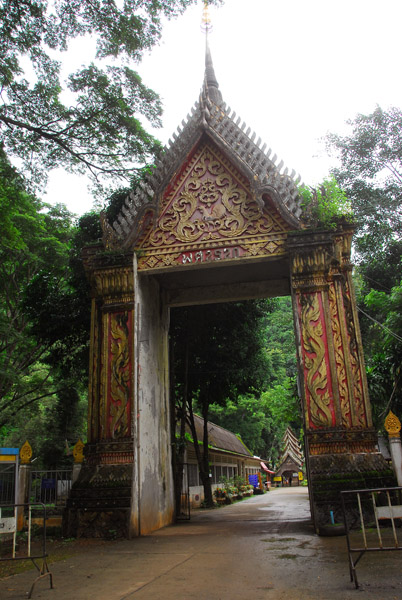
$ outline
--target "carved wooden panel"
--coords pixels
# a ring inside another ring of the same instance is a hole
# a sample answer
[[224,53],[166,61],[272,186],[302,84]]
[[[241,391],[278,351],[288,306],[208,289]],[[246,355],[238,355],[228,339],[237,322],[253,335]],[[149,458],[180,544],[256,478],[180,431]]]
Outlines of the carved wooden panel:
[[336,425],[336,419],[332,386],[329,353],[322,294],[321,291],[309,293],[303,293],[298,296],[298,309],[301,326],[301,345],[306,407],[306,423],[308,429],[330,428]]
[[103,332],[100,381],[99,430],[99,439],[120,439],[131,435],[131,416],[133,387],[132,378],[133,363],[132,358],[132,341],[133,310],[113,312],[104,312],[102,316],[102,328]]
[[99,313],[97,304],[95,299],[92,299],[91,318],[90,349],[89,371],[88,410],[88,441],[91,442],[98,439],[99,411],[99,382],[100,360]]
[[345,277],[342,281],[342,294],[346,334],[346,342],[348,350],[348,359],[350,367],[350,384],[352,391],[353,402],[355,417],[355,425],[358,427],[366,427],[369,423],[366,409],[365,396],[363,386],[362,360],[362,353],[358,343],[357,337],[356,324],[357,317],[353,312],[352,301],[348,278]]
[[332,331],[333,343],[335,357],[336,377],[338,385],[338,389],[340,406],[341,411],[342,425],[348,428],[352,426],[352,418],[350,397],[350,393],[348,384],[347,369],[345,358],[345,351],[343,343],[342,326],[341,328],[342,317],[339,316],[339,304],[337,300],[336,288],[334,282],[331,282],[328,289],[328,295],[330,311],[330,322]]

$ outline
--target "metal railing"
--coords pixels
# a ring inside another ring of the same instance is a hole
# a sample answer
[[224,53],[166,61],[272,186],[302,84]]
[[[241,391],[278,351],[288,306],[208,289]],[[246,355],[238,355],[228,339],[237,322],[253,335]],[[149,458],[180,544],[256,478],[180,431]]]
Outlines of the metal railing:
[[67,470],[43,470],[31,471],[30,478],[29,498],[31,502],[40,502],[47,505],[61,506],[65,505],[71,489],[72,481],[72,469]]
[[341,496],[343,515],[347,539],[350,576],[357,589],[359,587],[356,570],[357,564],[366,552],[402,551],[402,533],[398,534],[395,520],[399,525],[402,518],[402,486],[401,487],[387,488],[342,491]]
[[[50,588],[53,588],[53,578],[47,563],[46,536],[46,506],[42,503],[30,503],[28,504],[6,504],[0,505],[0,536],[12,538],[12,543],[7,551],[10,556],[4,556],[0,558],[0,562],[7,561],[12,561],[31,560],[33,564],[39,573],[32,584],[27,598],[31,598],[36,583],[42,578],[49,577]],[[32,509],[36,512],[40,511],[42,520],[42,530],[40,550],[32,549]],[[18,527],[20,536],[18,546],[18,556],[17,553],[17,524],[19,520],[22,524],[22,527]],[[22,533],[26,533],[26,539],[22,539]],[[25,519],[26,510],[29,518]],[[39,560],[41,560],[41,564],[37,564]]]

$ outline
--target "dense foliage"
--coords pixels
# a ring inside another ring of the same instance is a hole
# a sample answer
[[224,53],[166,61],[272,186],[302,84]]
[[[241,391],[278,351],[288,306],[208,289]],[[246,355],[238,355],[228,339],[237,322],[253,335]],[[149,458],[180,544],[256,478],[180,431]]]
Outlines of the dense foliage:
[[[339,158],[340,165],[332,171],[338,183],[345,192],[352,205],[354,217],[358,224],[354,242],[360,263],[366,263],[368,268],[377,257],[385,258],[397,241],[401,242],[402,220],[402,110],[395,108],[385,112],[378,106],[371,115],[357,115],[355,119],[348,122],[352,130],[350,135],[344,136],[332,134],[327,137],[328,149]],[[394,275],[400,277],[402,268],[399,261],[399,272]],[[399,258],[401,248],[399,245]]]
[[[198,462],[200,475],[204,487],[206,503],[213,504],[209,473],[209,457],[207,424],[209,417],[209,408],[211,404],[224,404],[227,398],[254,390],[261,391],[264,385],[267,361],[263,348],[263,338],[260,324],[264,317],[267,306],[266,302],[236,302],[227,304],[203,305],[171,310],[172,384],[172,391],[181,428],[181,439],[184,435],[184,425],[186,418],[190,427]],[[204,432],[202,440],[198,440],[193,417],[195,409],[204,418]],[[202,447],[197,442],[202,441]]]
[[[0,432],[7,441],[9,433],[19,429],[19,443],[24,436],[23,430],[32,411],[40,413],[38,406],[48,406],[49,402],[58,403],[62,395],[68,405],[67,397],[75,398],[75,405],[80,404],[85,381],[82,366],[80,373],[71,367],[74,357],[81,347],[87,346],[87,327],[84,332],[77,327],[75,309],[81,302],[71,281],[70,259],[74,232],[72,215],[61,205],[53,207],[45,204],[26,191],[25,182],[0,151],[0,401]],[[18,416],[22,410],[25,417]],[[82,436],[82,426],[79,431]]]
[[[161,35],[161,17],[172,18],[183,12],[194,0],[56,0],[50,3],[43,0],[0,0],[0,86],[1,94],[0,117],[0,140],[9,155],[18,156],[36,184],[44,184],[49,170],[57,166],[80,173],[86,171],[97,184],[100,176],[108,178],[131,177],[135,163],[144,162],[155,155],[159,147],[157,140],[147,132],[143,124],[144,120],[154,127],[160,124],[161,104],[157,94],[146,86],[130,64],[138,62],[144,53],[158,43]],[[96,42],[96,56],[92,62],[69,74],[65,83],[60,77],[63,54],[77,37],[87,39],[86,52],[91,55],[91,45]]]
[[264,352],[266,356],[264,384],[260,393],[236,394],[226,399],[225,405],[212,404],[209,409],[211,421],[216,423],[239,435],[251,452],[267,460],[272,468],[277,465],[281,455],[283,434],[289,425],[293,428],[296,434],[300,434],[302,422],[301,407],[296,388],[296,355],[293,325],[293,316],[290,298],[277,298],[269,302],[269,307],[260,324],[260,331],[263,341]]
[[202,416],[205,424],[210,420],[239,435],[252,453],[259,454],[271,462],[276,462],[280,456],[282,436],[289,422],[299,432],[301,425],[300,409],[295,388],[295,347],[290,299],[281,299],[189,307],[172,311],[171,332],[173,358],[172,387],[178,417],[184,434],[184,418],[188,421],[198,460],[201,479],[208,499],[210,491],[208,442],[206,426],[203,440],[198,440],[192,419],[194,410]]
[[400,300],[402,293],[402,122],[402,110],[395,108],[385,111],[378,107],[369,115],[359,115],[349,123],[352,132],[348,136],[330,135],[327,139],[329,149],[339,158],[339,167],[333,170],[333,174],[350,199],[357,224],[355,240],[355,259],[357,263],[357,295],[360,311],[360,318],[367,365],[371,399],[374,411],[375,423],[381,429],[387,412],[391,408],[400,414],[402,407],[402,385],[401,374],[402,352],[402,316]]
[[312,188],[307,186],[299,186],[299,193],[302,199],[303,216],[308,222],[310,226],[321,227],[335,229],[341,221],[352,219],[352,211],[351,204],[345,193],[339,186],[335,178],[332,176],[323,180],[321,185],[316,188]]

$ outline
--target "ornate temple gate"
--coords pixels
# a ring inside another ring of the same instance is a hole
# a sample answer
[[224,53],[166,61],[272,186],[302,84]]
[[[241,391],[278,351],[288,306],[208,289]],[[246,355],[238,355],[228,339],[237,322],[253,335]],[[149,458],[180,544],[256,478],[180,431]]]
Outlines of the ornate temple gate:
[[388,467],[376,450],[376,436],[372,425],[359,329],[352,284],[350,257],[352,227],[341,223],[336,231],[316,231],[304,217],[296,181],[260,146],[223,102],[207,51],[205,82],[200,100],[144,186],[128,198],[117,221],[112,226],[104,220],[104,248],[87,249],[84,260],[93,291],[87,457],[66,509],[66,532],[77,535],[103,535],[111,530],[115,534],[142,535],[172,522],[175,513],[172,465],[172,412],[169,397],[169,307],[286,295],[292,295],[297,345],[300,393],[303,404],[311,507],[317,531],[339,507],[339,488],[330,485],[338,479],[371,483],[374,471],[381,478]]

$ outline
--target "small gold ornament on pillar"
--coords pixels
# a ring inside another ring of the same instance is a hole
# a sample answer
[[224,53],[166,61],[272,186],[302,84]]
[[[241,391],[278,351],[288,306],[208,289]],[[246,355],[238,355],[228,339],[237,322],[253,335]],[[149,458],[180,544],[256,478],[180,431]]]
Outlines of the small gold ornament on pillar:
[[28,441],[26,441],[21,448],[19,453],[20,457],[21,464],[23,465],[27,465],[31,463],[32,453],[32,448]]
[[80,440],[78,440],[73,449],[73,451],[74,463],[79,464],[83,462],[84,458],[83,449],[84,451],[84,443]]
[[397,416],[392,413],[392,411],[390,411],[385,421],[385,428],[390,438],[399,438],[400,436],[401,427],[401,423]]

